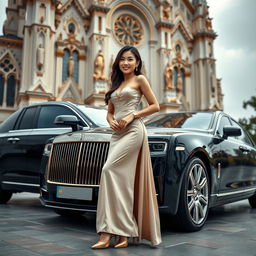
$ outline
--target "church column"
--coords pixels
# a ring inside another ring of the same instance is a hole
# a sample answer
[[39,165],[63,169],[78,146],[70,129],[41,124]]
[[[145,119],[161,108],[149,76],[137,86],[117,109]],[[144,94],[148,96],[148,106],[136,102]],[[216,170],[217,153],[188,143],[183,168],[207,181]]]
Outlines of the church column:
[[22,74],[21,87],[19,95],[21,105],[28,105],[35,103],[49,100],[52,96],[52,90],[54,82],[53,77],[55,72],[54,53],[54,43],[53,39],[54,29],[54,19],[50,18],[54,16],[54,6],[49,0],[43,3],[40,1],[28,1],[27,6],[27,18],[24,30],[24,43],[22,64],[23,70]]
[[108,55],[109,53],[107,45],[106,18],[107,13],[110,9],[106,5],[104,1],[101,1],[96,4],[94,3],[89,7],[89,11],[91,14],[91,23],[89,33],[90,47],[90,52],[88,52],[88,61],[91,65],[88,68],[88,73],[92,76],[87,78],[88,83],[87,88],[88,91],[85,96],[85,103],[101,107],[104,106],[104,95],[108,88],[108,84],[107,79],[108,75],[107,70],[109,57]]
[[151,83],[152,88],[154,92],[158,92],[159,94],[160,95],[156,95],[158,99],[161,99],[162,97],[162,91],[158,91],[159,89],[159,72],[160,74],[159,66],[155,64],[158,63],[159,59],[156,52],[157,41],[149,41],[149,69],[150,71],[148,75],[149,80]]
[[211,75],[211,61],[213,57],[212,47],[213,41],[216,37],[216,33],[212,30],[211,20],[208,15],[208,9],[206,1],[198,1],[198,3],[195,7],[195,12],[193,22],[194,49],[193,52],[194,63],[196,63],[196,69],[197,74],[195,74],[200,80],[196,81],[195,87],[199,86],[198,87],[199,92],[194,96],[196,97],[200,95],[200,103],[195,103],[196,109],[207,110],[211,109],[211,99],[212,95],[211,90],[211,86],[212,84],[210,79]]
[[[55,53],[56,59],[56,76],[54,89],[53,94],[56,97],[57,97],[58,93],[58,88],[61,86],[62,82],[62,77],[63,61],[64,51],[60,49],[58,51],[57,49]],[[61,99],[55,98],[58,100],[60,100]]]

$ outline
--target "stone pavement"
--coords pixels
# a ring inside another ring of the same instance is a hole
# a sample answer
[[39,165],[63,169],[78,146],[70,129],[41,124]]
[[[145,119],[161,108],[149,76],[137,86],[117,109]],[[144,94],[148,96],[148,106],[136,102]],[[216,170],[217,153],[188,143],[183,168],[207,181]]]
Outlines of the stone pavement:
[[161,217],[162,235],[163,243],[156,248],[152,248],[147,241],[140,244],[133,244],[132,242],[128,248],[118,249],[113,248],[98,250],[93,250],[89,248],[98,238],[95,232],[95,214],[90,213],[80,217],[72,218],[64,218],[57,215],[50,209],[41,206],[37,194],[21,193],[13,196],[13,199],[6,205],[0,205],[0,256],[48,256],[52,255],[65,256],[88,256],[92,255],[97,256],[114,256],[118,255],[123,256],[167,256],[171,255],[176,256],[211,256],[215,255],[228,256],[256,256],[256,209],[251,209],[247,200],[242,201],[213,209],[211,211],[204,229],[198,232],[188,233],[177,232],[170,227],[167,216]]

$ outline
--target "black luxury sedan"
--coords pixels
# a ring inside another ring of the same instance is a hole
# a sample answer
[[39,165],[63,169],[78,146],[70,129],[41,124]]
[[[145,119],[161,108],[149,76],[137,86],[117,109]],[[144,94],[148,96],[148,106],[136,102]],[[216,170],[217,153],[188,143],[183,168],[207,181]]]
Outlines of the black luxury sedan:
[[[144,120],[147,128],[157,196],[160,212],[170,214],[183,230],[190,231],[201,230],[207,218],[209,208],[220,205],[248,198],[251,206],[256,208],[256,150],[254,142],[237,122],[225,113],[219,112],[192,112],[164,113],[156,114]],[[40,199],[43,205],[54,208],[57,213],[62,215],[80,213],[87,211],[96,211],[97,199],[101,170],[108,153],[111,130],[107,128],[97,128],[89,131],[78,131],[58,136],[45,147],[41,168],[41,186]]]
[[39,175],[41,159],[45,145],[48,139],[64,133],[71,132],[72,123],[69,124],[69,128],[67,125],[62,125],[60,120],[58,125],[54,123],[55,117],[62,115],[66,115],[75,117],[77,123],[73,126],[73,130],[76,127],[86,130],[93,128],[107,126],[106,115],[106,110],[89,107],[82,105],[78,105],[67,102],[59,102],[50,102],[37,104],[25,107],[12,114],[7,120],[0,125],[0,203],[6,203],[11,197],[13,192],[35,192],[39,193]]

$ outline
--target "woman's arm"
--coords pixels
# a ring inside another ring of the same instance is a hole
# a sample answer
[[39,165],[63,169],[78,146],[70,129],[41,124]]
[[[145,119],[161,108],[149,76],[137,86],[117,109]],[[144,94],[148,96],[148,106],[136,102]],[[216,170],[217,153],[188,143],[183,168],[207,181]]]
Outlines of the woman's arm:
[[153,114],[154,113],[159,111],[160,109],[158,102],[151,88],[149,83],[145,77],[146,76],[140,75],[138,76],[139,88],[145,97],[149,105],[149,106],[135,113],[134,114],[136,118],[138,117],[142,117]]
[[110,128],[114,130],[120,130],[121,128],[119,124],[114,118],[114,106],[112,102],[110,101],[112,100],[109,100],[108,105],[107,120],[110,125]]

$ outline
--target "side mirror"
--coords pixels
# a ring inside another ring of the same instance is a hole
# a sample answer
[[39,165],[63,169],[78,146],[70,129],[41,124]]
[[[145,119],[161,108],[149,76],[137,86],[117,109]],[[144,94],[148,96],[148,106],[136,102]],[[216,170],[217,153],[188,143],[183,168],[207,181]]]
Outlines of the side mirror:
[[79,125],[80,121],[78,120],[76,116],[70,115],[60,115],[55,118],[54,124],[61,125],[70,126],[72,129],[72,131],[82,130],[81,129]]
[[238,127],[231,127],[227,126],[229,127],[225,126],[227,127],[223,127],[223,138],[226,139],[227,139],[228,136],[234,137],[236,136],[240,136],[242,133],[240,128]]

